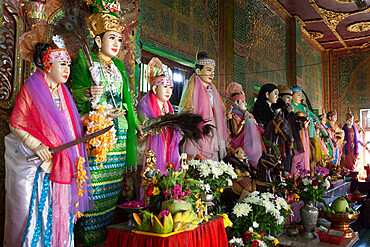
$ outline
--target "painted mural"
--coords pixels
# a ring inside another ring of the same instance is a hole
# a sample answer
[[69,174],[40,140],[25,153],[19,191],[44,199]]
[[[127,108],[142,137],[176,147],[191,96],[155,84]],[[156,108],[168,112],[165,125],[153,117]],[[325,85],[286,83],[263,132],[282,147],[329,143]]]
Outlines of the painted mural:
[[323,94],[322,71],[322,61],[321,54],[313,48],[307,41],[301,33],[301,26],[297,20],[296,22],[296,59],[297,67],[296,71],[297,73],[297,84],[303,88],[308,96],[313,108],[321,113],[323,104]]
[[[147,0],[143,0],[143,13],[142,34],[143,50],[149,49],[153,53],[166,56],[170,55],[172,60],[187,66],[192,67],[195,61],[196,51],[205,51],[218,62],[218,0],[207,0],[203,1],[187,0],[161,0],[157,1]],[[213,80],[217,81],[217,77]]]
[[260,1],[255,0],[249,1],[240,1],[234,0],[234,80],[244,85],[246,93],[248,97],[249,103],[252,103],[253,89],[255,85],[260,86],[269,82],[286,85],[286,23],[280,17],[264,4]]
[[347,113],[348,107],[350,107],[356,119],[359,119],[360,108],[370,108],[370,72],[368,72],[370,68],[370,48],[363,49],[354,49],[350,52],[344,51],[331,52],[329,81],[331,90],[330,91],[331,98],[330,103],[331,107],[339,112],[339,121],[343,123],[345,114]]

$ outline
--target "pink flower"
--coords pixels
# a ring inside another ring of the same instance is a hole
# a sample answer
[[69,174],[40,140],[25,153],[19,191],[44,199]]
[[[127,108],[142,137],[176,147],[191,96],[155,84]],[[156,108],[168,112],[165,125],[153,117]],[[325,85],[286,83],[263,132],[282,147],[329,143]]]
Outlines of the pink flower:
[[168,216],[170,212],[167,210],[163,210],[161,213],[162,217],[164,217]]
[[168,189],[164,191],[163,192],[164,196],[165,196],[169,197],[170,195],[169,189]]

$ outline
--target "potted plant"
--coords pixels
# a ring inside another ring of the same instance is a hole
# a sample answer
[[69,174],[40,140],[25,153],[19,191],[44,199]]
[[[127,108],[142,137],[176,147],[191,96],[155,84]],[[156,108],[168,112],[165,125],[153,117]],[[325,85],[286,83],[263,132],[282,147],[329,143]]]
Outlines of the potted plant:
[[174,215],[178,212],[182,210],[192,210],[192,205],[196,205],[195,204],[197,200],[196,193],[200,193],[200,189],[198,187],[199,182],[192,178],[188,177],[186,170],[187,166],[185,167],[181,167],[179,171],[174,170],[175,165],[171,163],[167,163],[167,174],[162,174],[152,181],[149,185],[146,191],[146,196],[149,197],[151,205],[156,206],[161,205],[161,210],[168,210]]
[[263,193],[256,191],[249,194],[241,203],[238,203],[234,206],[233,211],[230,217],[233,223],[233,230],[230,234],[231,239],[229,243],[233,244],[235,246],[275,246],[278,242],[275,237],[278,231],[282,231],[285,223],[288,216],[293,214],[293,213],[289,206],[283,198],[267,192]]
[[296,194],[298,193],[297,185],[295,176],[293,174],[293,176],[288,173],[281,177],[277,175],[276,180],[274,180],[273,185],[275,187],[275,191],[285,198],[288,204],[289,203],[293,202]]
[[299,172],[299,175],[296,180],[300,198],[305,204],[300,210],[301,217],[304,230],[303,236],[310,239],[314,238],[313,232],[317,222],[318,214],[318,209],[313,204],[317,202],[325,203],[326,202],[322,199],[326,197],[325,195],[325,190],[329,189],[330,185],[327,175],[329,174],[328,168],[316,167],[314,172],[311,177],[311,172],[305,169],[304,168],[303,164],[298,164],[297,168]]
[[214,196],[217,201],[219,201],[220,196],[224,189],[232,186],[232,179],[236,179],[237,175],[232,165],[226,163],[222,161],[219,162],[211,160],[194,160],[189,160],[189,168],[187,172],[189,176],[199,181],[199,186],[200,190],[204,193],[205,197],[212,197],[210,198],[204,198],[204,201],[208,201],[213,199]]

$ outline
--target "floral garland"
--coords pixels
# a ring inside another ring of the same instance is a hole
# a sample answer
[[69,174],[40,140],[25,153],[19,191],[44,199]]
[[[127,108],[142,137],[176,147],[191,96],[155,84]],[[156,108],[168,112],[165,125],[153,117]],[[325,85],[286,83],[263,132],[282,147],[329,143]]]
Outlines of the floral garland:
[[[109,130],[109,131],[86,142],[86,146],[89,155],[95,156],[95,162],[100,163],[100,169],[103,169],[103,164],[101,164],[107,160],[107,152],[113,149],[113,145],[117,143],[116,132],[114,127]],[[92,103],[92,108],[96,110],[94,110],[89,112],[89,116],[84,119],[83,124],[85,126],[87,126],[86,134],[91,134],[97,131],[101,130],[114,124],[108,116],[109,111],[113,108],[111,105],[104,102],[101,104],[97,104],[95,99]]]
[[[77,196],[81,198],[86,191],[81,188],[83,188],[83,184],[86,180],[88,178],[87,175],[86,171],[83,166],[86,160],[82,157],[79,157],[76,161],[76,167],[77,171],[76,176],[76,181],[78,185],[78,189]],[[85,215],[80,212],[81,211],[77,211],[77,219]],[[77,209],[79,205],[79,201],[77,201],[75,205],[75,206]]]

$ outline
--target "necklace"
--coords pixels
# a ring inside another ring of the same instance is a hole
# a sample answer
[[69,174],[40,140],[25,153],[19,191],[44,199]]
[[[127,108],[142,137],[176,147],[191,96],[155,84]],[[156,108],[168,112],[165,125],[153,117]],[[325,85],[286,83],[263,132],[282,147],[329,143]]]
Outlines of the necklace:
[[106,65],[109,67],[113,62],[112,60],[107,60],[102,57],[99,55],[98,54],[99,59]]

